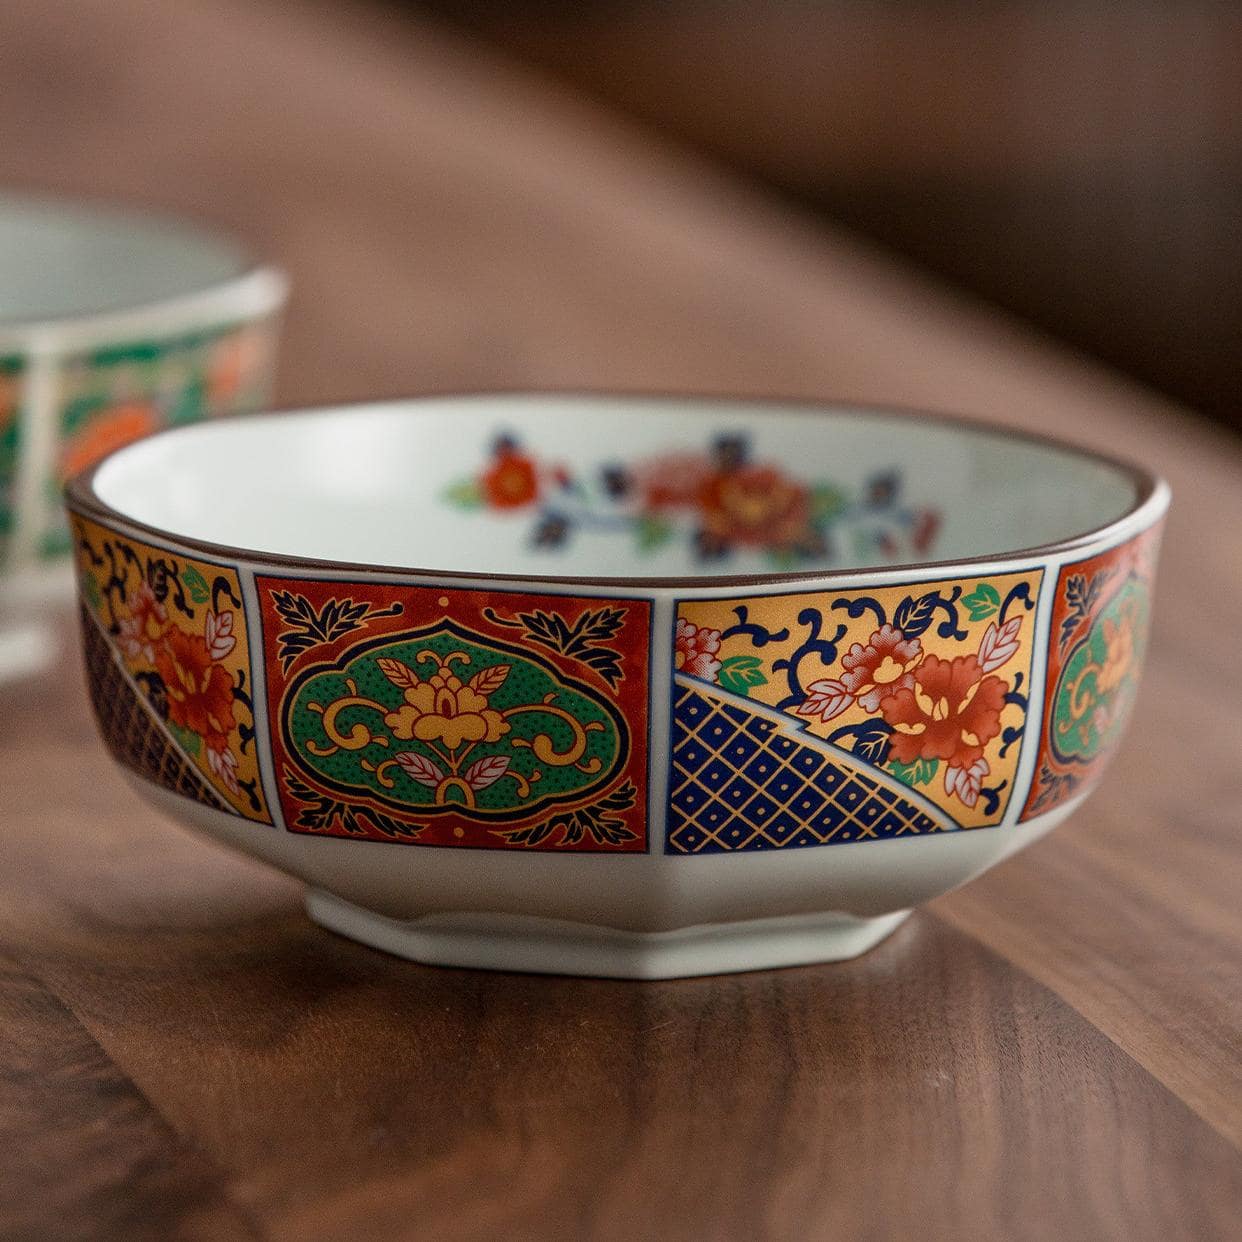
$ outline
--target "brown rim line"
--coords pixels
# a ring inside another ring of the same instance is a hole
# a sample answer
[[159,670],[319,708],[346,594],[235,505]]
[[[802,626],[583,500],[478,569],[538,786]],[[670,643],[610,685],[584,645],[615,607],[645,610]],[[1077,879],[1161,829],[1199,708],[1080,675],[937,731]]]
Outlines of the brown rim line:
[[[268,411],[264,413],[228,416],[212,421],[216,425],[238,418],[294,418],[307,415],[407,407],[414,418],[420,405],[451,400],[476,401],[544,398],[694,404],[724,412],[746,407],[800,417],[830,418],[835,414],[861,414],[894,420],[911,419],[1048,448],[1110,469],[1134,485],[1134,501],[1120,516],[1102,526],[1051,543],[952,559],[751,574],[656,576],[588,576],[569,574],[511,574],[345,561],[273,553],[205,541],[136,520],[100,499],[95,490],[96,475],[108,462],[131,446],[123,446],[67,481],[64,494],[68,508],[79,515],[125,526],[214,559],[285,569],[497,582],[666,590],[816,583],[828,579],[945,571],[971,572],[983,563],[1048,559],[1108,540],[1145,511],[1148,518],[1134,533],[1155,523],[1168,507],[1171,492],[1166,482],[1142,466],[1050,436],[1001,426],[979,418],[888,404],[791,397],[649,390],[555,388],[532,390],[482,390],[427,393],[412,397]],[[205,423],[190,427],[168,428],[147,438],[152,440],[194,431]]]

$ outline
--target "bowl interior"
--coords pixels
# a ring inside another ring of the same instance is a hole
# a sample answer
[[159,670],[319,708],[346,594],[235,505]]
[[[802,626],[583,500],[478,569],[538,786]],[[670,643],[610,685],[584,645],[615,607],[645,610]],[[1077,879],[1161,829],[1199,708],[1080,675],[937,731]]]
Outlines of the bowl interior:
[[179,223],[151,216],[76,205],[0,197],[0,324],[32,323],[134,308],[198,292],[240,275],[246,268],[244,254],[228,241]]
[[863,567],[999,554],[1068,539],[1107,525],[1125,515],[1139,499],[1136,478],[1119,466],[1057,446],[949,421],[899,414],[693,399],[531,395],[431,399],[198,425],[129,446],[106,461],[93,480],[97,497],[127,517],[187,538],[284,556],[463,572],[601,577],[675,577]]

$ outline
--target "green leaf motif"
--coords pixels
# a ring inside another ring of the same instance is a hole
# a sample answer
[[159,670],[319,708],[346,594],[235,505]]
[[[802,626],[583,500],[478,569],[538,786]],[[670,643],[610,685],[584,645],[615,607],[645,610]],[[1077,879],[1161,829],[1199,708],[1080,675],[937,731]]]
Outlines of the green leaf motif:
[[768,679],[764,673],[761,659],[753,655],[738,655],[729,657],[722,661],[717,677],[718,684],[726,689],[744,696],[748,695],[751,687],[765,684]]
[[66,436],[73,436],[84,428],[97,413],[107,408],[108,400],[106,395],[91,394],[84,396],[80,396],[67,404],[62,413],[62,433]]
[[200,604],[207,602],[210,597],[210,591],[207,583],[200,572],[193,566],[187,565],[181,576],[183,584],[193,601]]
[[181,749],[191,756],[198,756],[201,746],[201,738],[197,734],[170,721],[168,721],[168,729]]
[[867,563],[867,558],[873,553],[872,532],[866,529],[856,528],[849,534],[855,557],[863,563]]
[[967,608],[971,621],[978,621],[988,618],[999,610],[1001,601],[999,593],[995,587],[986,582],[979,584],[973,592],[963,598],[962,603]]
[[169,410],[169,422],[173,425],[196,421],[202,417],[207,406],[205,385],[201,376],[196,376],[178,393]]
[[848,506],[848,501],[844,492],[830,484],[821,484],[813,489],[811,501],[811,509],[813,518],[818,521],[832,521],[842,514]]
[[894,760],[888,765],[888,769],[893,776],[911,787],[930,784],[938,770],[939,760],[935,759],[925,759],[921,758],[910,764],[904,764]]
[[904,764],[894,760],[888,764],[888,771],[900,781],[908,785],[913,785],[915,764]]
[[445,493],[445,499],[451,504],[459,508],[468,509],[482,508],[484,502],[479,486],[474,480],[464,480],[450,486]]
[[91,607],[95,612],[99,612],[102,605],[101,591],[97,580],[93,574],[85,574],[82,579],[82,591]]
[[645,515],[639,519],[638,528],[638,536],[639,548],[644,551],[651,550],[661,546],[668,542],[674,536],[674,529],[671,523],[662,517],[651,515]]

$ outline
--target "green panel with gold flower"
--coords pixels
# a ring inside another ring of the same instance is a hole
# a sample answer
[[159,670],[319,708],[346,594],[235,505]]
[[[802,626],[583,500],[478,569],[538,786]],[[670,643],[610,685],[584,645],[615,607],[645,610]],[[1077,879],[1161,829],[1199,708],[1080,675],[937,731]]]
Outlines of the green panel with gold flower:
[[262,616],[272,752],[285,826],[293,832],[414,845],[501,850],[628,853],[646,848],[650,601],[632,598],[595,598],[355,581],[294,579],[259,575],[256,582]]

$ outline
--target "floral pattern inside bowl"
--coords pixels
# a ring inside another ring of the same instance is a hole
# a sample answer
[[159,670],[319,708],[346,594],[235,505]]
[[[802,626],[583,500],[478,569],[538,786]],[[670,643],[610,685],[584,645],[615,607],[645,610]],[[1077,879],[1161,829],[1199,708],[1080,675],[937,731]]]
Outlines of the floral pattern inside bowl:
[[[453,568],[460,572],[623,578],[764,574],[921,563],[1047,543],[1085,531],[1126,504],[1129,484],[1090,460],[984,428],[966,435],[955,422],[844,409],[825,415],[794,406],[755,417],[743,402],[705,410],[703,401],[546,395],[434,399],[423,402],[418,418],[405,418],[400,406],[373,406],[353,417],[306,416],[295,441],[257,423],[238,431],[227,459],[203,469],[214,443],[192,434],[157,450],[159,461],[136,452],[116,467],[108,486],[134,494],[146,519],[157,526],[195,510],[199,536],[210,541],[351,562]],[[306,505],[307,486],[329,462],[320,504]]]

